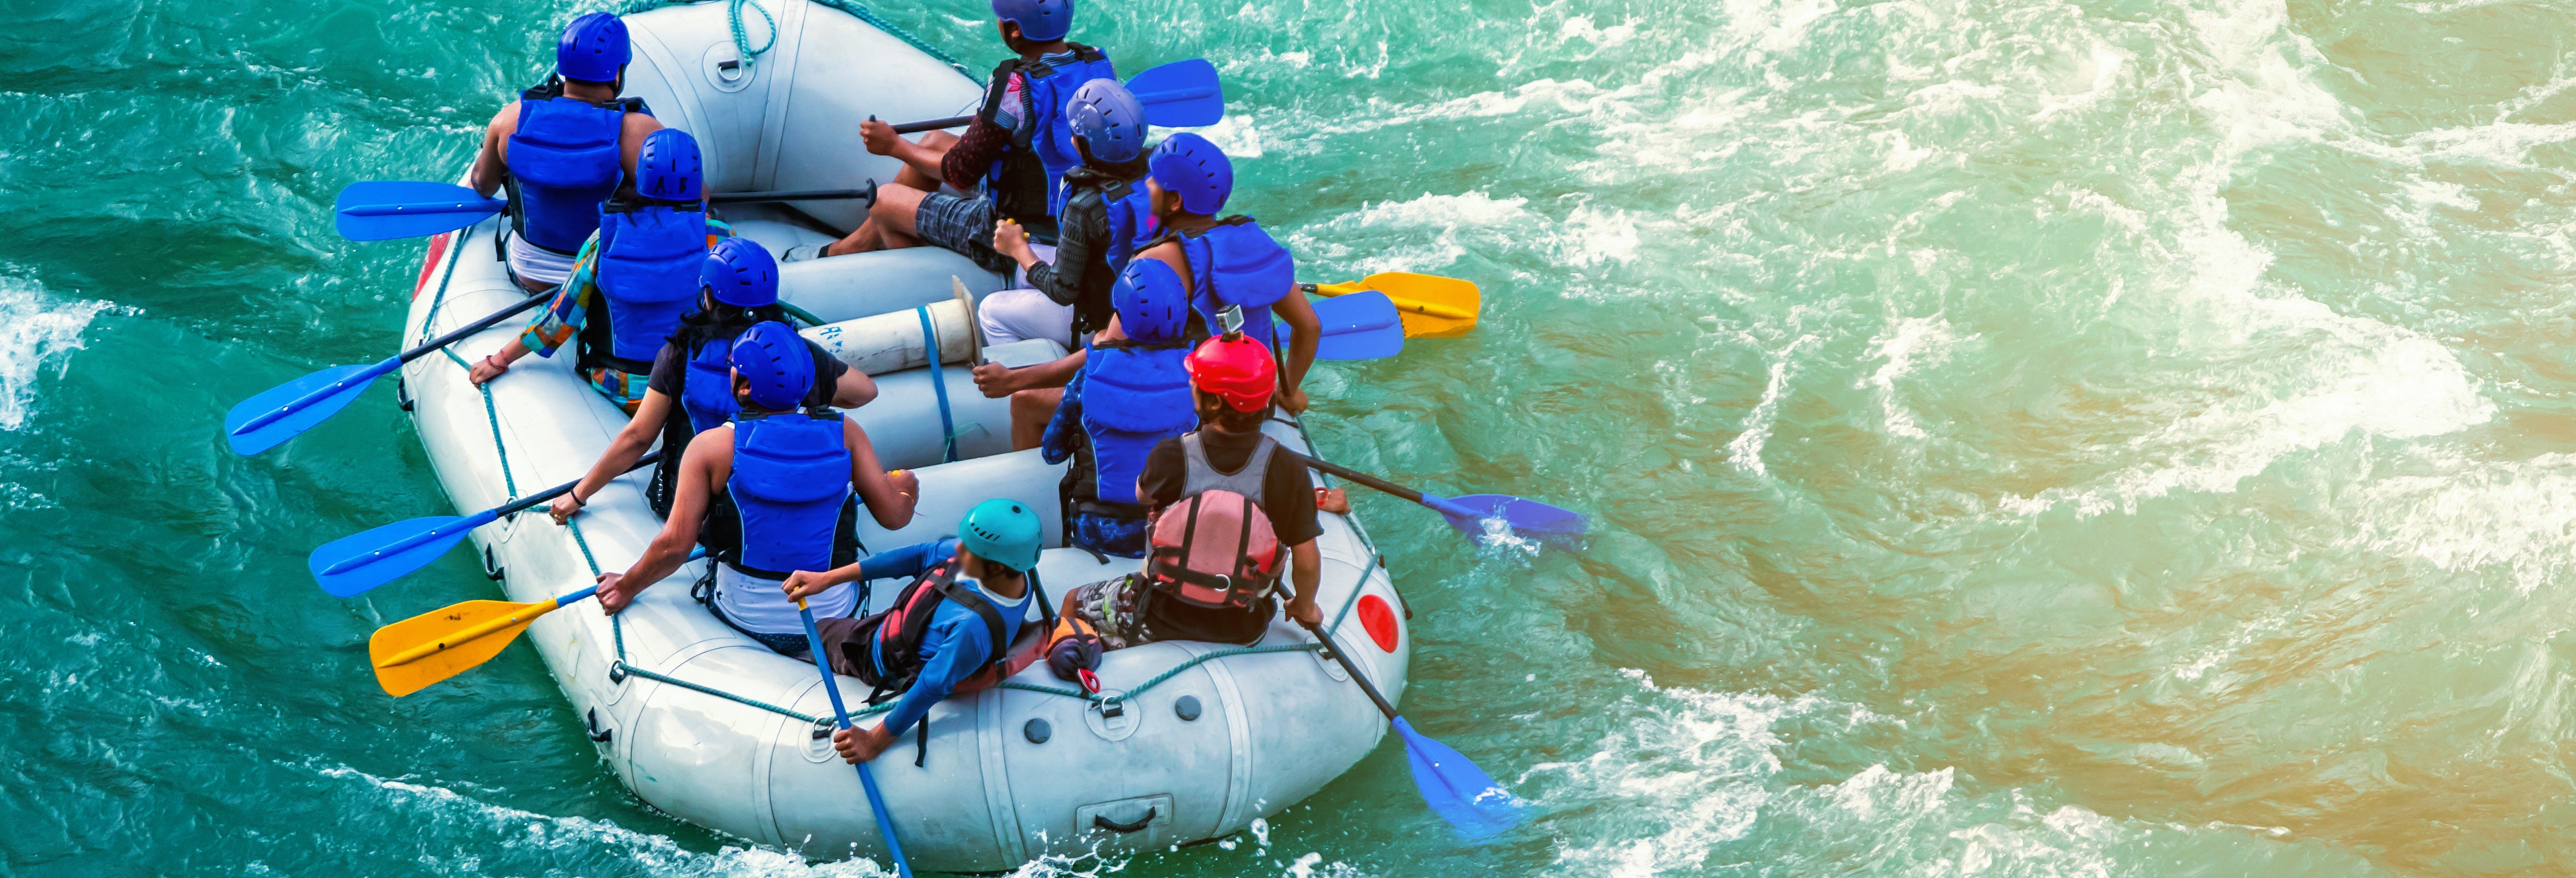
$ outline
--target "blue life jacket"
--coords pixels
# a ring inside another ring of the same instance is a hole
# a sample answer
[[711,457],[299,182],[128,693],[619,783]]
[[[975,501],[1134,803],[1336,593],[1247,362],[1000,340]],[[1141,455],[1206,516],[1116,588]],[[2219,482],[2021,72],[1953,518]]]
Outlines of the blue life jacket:
[[681,318],[697,307],[700,269],[708,254],[705,213],[665,206],[647,206],[601,213],[600,245],[595,274],[608,308],[610,333],[609,355],[619,362],[609,364],[631,374],[647,373],[656,354],[677,328]]
[[988,185],[999,215],[1050,230],[1063,205],[1064,195],[1060,184],[1063,174],[1082,163],[1071,140],[1073,133],[1064,111],[1072,92],[1091,79],[1117,77],[1112,63],[1097,48],[1071,43],[1073,58],[1060,64],[1012,59],[998,67],[990,83],[983,116],[996,121],[1000,99],[1007,93],[1008,77],[1014,73],[1020,75],[1028,102],[1011,147],[987,172]]
[[517,234],[532,244],[564,254],[576,253],[599,225],[600,204],[614,194],[623,178],[621,136],[626,104],[599,105],[573,98],[559,96],[545,99],[522,98],[517,128],[509,139],[506,153]]
[[1107,504],[1138,504],[1135,487],[1149,453],[1162,439],[1179,436],[1198,426],[1189,377],[1183,364],[1188,352],[1185,341],[1162,346],[1126,345],[1095,348],[1087,355],[1081,403],[1082,422],[1095,474],[1094,498]]
[[1151,204],[1143,187],[1122,182],[1103,187],[1102,194],[1111,236],[1110,245],[1104,254],[1113,275],[1122,272],[1130,260],[1158,235],[1159,225],[1151,210]]
[[844,419],[836,414],[816,418],[795,413],[736,418],[734,429],[734,454],[726,491],[739,522],[739,543],[725,560],[745,574],[779,581],[795,570],[822,571],[833,567],[838,530],[851,490],[851,458],[844,439]]
[[732,387],[730,356],[731,339],[705,341],[688,357],[680,402],[688,417],[693,432],[701,433],[732,419],[740,408]]
[[1221,332],[1216,315],[1226,307],[1239,306],[1242,310],[1245,334],[1266,344],[1276,355],[1282,352],[1279,338],[1275,338],[1271,306],[1294,287],[1295,268],[1293,256],[1250,217],[1238,215],[1223,220],[1200,235],[1177,235],[1191,271],[1192,305],[1203,318],[1211,335]]

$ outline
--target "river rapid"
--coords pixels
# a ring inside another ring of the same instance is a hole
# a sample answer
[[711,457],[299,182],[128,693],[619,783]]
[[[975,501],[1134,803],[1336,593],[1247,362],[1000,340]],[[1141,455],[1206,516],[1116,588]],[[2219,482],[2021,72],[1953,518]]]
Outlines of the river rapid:
[[[1231,116],[1206,132],[1236,158],[1238,208],[1280,231],[1312,281],[1425,270],[1482,284],[1482,326],[1381,362],[1324,365],[1310,381],[1320,446],[1341,462],[1444,493],[1520,493],[1592,514],[1596,536],[1582,553],[1472,546],[1421,509],[1379,495],[1355,498],[1417,616],[1409,716],[1528,798],[1532,818],[1494,843],[1462,846],[1420,806],[1392,741],[1316,797],[1219,846],[1028,865],[1023,875],[1849,875],[2128,876],[2565,874],[2576,871],[2576,565],[2576,305],[2576,8],[2563,0],[2097,0],[1095,1],[1076,30],[1133,69],[1202,54],[1224,73]],[[877,867],[754,848],[657,814],[618,787],[532,651],[519,647],[464,679],[396,701],[368,675],[364,642],[377,623],[494,592],[464,552],[362,601],[321,596],[302,566],[311,547],[378,523],[450,511],[388,387],[276,453],[237,459],[218,435],[232,402],[310,370],[392,351],[421,247],[340,241],[329,204],[349,181],[450,177],[505,94],[546,70],[555,30],[591,5],[480,0],[6,0],[0,30],[0,696],[0,875],[874,875]],[[980,0],[877,5],[878,12],[979,66],[1001,55]]]

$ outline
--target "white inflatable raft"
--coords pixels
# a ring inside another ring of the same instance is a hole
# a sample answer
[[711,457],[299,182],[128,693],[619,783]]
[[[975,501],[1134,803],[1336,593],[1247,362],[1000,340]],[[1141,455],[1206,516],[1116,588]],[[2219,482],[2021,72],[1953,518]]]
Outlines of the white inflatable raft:
[[[926,760],[916,768],[910,735],[875,764],[900,839],[917,867],[945,871],[1004,871],[1046,853],[1163,847],[1225,837],[1312,794],[1371,751],[1387,728],[1379,713],[1304,631],[1279,620],[1256,648],[1170,642],[1111,653],[1101,674],[1107,698],[1085,697],[1037,664],[998,688],[948,700],[930,713]],[[715,620],[688,595],[698,564],[656,585],[614,623],[587,603],[543,617],[527,633],[622,782],[650,806],[712,829],[824,860],[884,849],[854,773],[816,734],[831,712],[813,665],[778,656]],[[740,64],[724,4],[666,7],[628,17],[636,49],[627,84],[667,125],[691,131],[703,147],[711,192],[847,188],[893,178],[895,163],[857,148],[857,122],[952,116],[975,101],[979,86],[950,66],[846,13],[800,0],[766,0],[778,40],[752,64]],[[467,383],[465,367],[517,332],[507,323],[404,368],[402,392],[436,473],[458,509],[483,509],[581,475],[627,419],[574,376],[565,357],[526,360],[484,389]],[[917,468],[925,495],[916,520],[892,533],[863,520],[860,538],[876,551],[943,536],[973,502],[1006,495],[1044,512],[1050,544],[1062,546],[1056,491],[1062,468],[1008,449],[1008,401],[982,398],[962,364],[877,375],[881,398],[855,412],[888,466]],[[550,599],[630,564],[662,524],[644,503],[641,472],[603,490],[569,528],[532,511],[474,532],[482,557],[512,601]],[[786,265],[782,297],[828,322],[882,314],[994,291],[1005,281],[944,250],[914,249]],[[1356,521],[1326,515],[1320,600],[1337,637],[1390,699],[1401,695],[1410,644],[1399,599]],[[414,343],[521,300],[498,255],[505,217],[432,239],[404,329]],[[853,228],[865,209],[854,201],[726,209],[736,229],[776,253]],[[1051,602],[1072,587],[1134,569],[1135,562],[1053,547],[1039,567]],[[1058,355],[1051,341],[986,349],[994,360],[1023,365]],[[960,460],[945,463],[941,403],[940,384]],[[1271,432],[1293,449],[1309,450],[1300,428],[1275,422]],[[867,688],[846,677],[838,683],[854,707]],[[875,583],[875,603],[890,601],[898,583]]]

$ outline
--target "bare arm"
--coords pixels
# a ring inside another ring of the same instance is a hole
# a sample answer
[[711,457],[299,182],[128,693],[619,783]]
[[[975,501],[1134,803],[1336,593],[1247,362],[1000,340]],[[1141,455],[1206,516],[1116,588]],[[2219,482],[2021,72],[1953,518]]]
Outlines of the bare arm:
[[566,521],[610,481],[622,474],[637,461],[656,440],[670,412],[671,399],[660,391],[648,390],[638,406],[637,412],[615,437],[599,459],[570,492],[554,501],[549,512],[560,523]]
[[519,113],[519,104],[513,101],[502,108],[488,124],[482,144],[469,175],[469,186],[479,194],[488,197],[500,188],[507,175],[507,169],[503,149],[508,138],[514,133]]
[[844,372],[836,381],[832,403],[835,408],[850,409],[866,405],[878,396],[879,390],[872,377],[855,367]]
[[850,453],[852,483],[861,499],[880,526],[890,530],[900,528],[911,520],[918,494],[917,478],[908,473],[889,473],[881,469],[879,460],[864,430],[853,420],[844,418],[845,444]]
[[1289,325],[1291,332],[1286,370],[1283,375],[1284,405],[1291,413],[1302,412],[1306,407],[1305,397],[1301,390],[1302,380],[1313,362],[1320,340],[1320,320],[1312,305],[1302,293],[1292,290],[1274,305],[1274,311]]
[[1322,617],[1314,600],[1320,577],[1320,553],[1312,539],[1292,547],[1292,567],[1291,576],[1295,591],[1288,604],[1287,611],[1292,617],[1311,623],[1319,623]]
[[696,544],[701,523],[710,504],[714,488],[729,471],[732,448],[732,424],[712,428],[692,443],[682,462],[671,512],[665,526],[637,561],[623,574],[602,574],[598,596],[603,609],[613,615],[623,610],[645,588],[666,577],[686,561],[691,548]]
[[657,119],[650,115],[642,113],[627,113],[623,118],[621,134],[621,151],[623,168],[629,181],[634,180],[640,157],[640,149],[646,137],[664,127]]

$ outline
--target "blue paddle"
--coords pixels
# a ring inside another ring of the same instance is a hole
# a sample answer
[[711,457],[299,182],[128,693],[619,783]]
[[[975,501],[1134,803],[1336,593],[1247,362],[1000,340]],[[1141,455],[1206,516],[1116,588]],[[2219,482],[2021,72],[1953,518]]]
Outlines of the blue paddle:
[[[1168,127],[1194,127],[1214,124],[1222,119],[1225,107],[1216,68],[1205,59],[1188,59],[1169,63],[1145,71],[1126,81],[1127,89],[1147,108],[1149,125]],[[895,133],[906,134],[960,127],[970,124],[975,117],[968,115],[893,125]]]
[[1222,119],[1225,109],[1218,74],[1213,64],[1205,59],[1194,58],[1168,63],[1142,72],[1127,81],[1127,89],[1147,108],[1148,124],[1164,127],[1195,127],[1215,124]]
[[[896,834],[887,808],[867,762],[860,762],[855,765],[875,822],[888,848],[899,878],[909,878],[913,875]],[[826,651],[814,619],[804,600],[800,598],[797,603],[811,654],[822,676],[824,685],[835,713],[836,728],[849,729],[851,725],[845,706],[837,687],[836,676],[830,668]],[[926,716],[920,722],[929,722]]]
[[429,236],[469,226],[504,209],[507,203],[501,199],[484,196],[467,187],[444,183],[405,181],[362,181],[350,184],[339,193],[335,203],[336,229],[347,240],[370,241]]
[[[1321,336],[1315,356],[1323,360],[1358,360],[1391,357],[1401,352],[1405,337],[1400,314],[1387,295],[1377,291],[1365,291],[1317,301],[1311,303],[1321,325]],[[1277,321],[1275,338],[1287,339],[1291,331],[1285,321]]]
[[[363,181],[350,184],[339,194],[335,207],[337,231],[347,240],[366,241],[421,237],[464,228],[507,208],[506,201],[481,195],[468,187],[453,184],[411,181]],[[857,199],[873,201],[876,187],[872,180],[864,189],[745,192],[709,195],[709,204]]]
[[1319,625],[1300,621],[1301,626],[1312,632],[1390,722],[1402,740],[1416,785],[1427,806],[1467,839],[1480,840],[1493,837],[1517,824],[1523,818],[1519,801],[1477,765],[1453,749],[1414,730],[1336,642]]
[[1589,525],[1580,513],[1510,495],[1482,494],[1450,498],[1418,491],[1332,463],[1280,449],[1277,453],[1286,453],[1314,468],[1422,505],[1441,513],[1456,530],[1479,541],[1487,535],[1486,521],[1500,520],[1515,534],[1535,538],[1565,548],[1579,548]]
[[551,299],[551,294],[537,294],[405,352],[374,363],[331,367],[286,383],[240,402],[226,414],[225,428],[230,447],[237,455],[255,456],[306,431],[344,409],[367,389],[375,379],[398,369],[404,364],[478,332]]
[[[551,500],[572,490],[580,480],[575,480],[485,511],[466,516],[428,516],[385,525],[327,543],[312,552],[307,567],[323,590],[335,597],[349,598],[413,572],[441,557],[476,528]],[[641,457],[624,472],[632,472],[660,460],[661,451]]]

